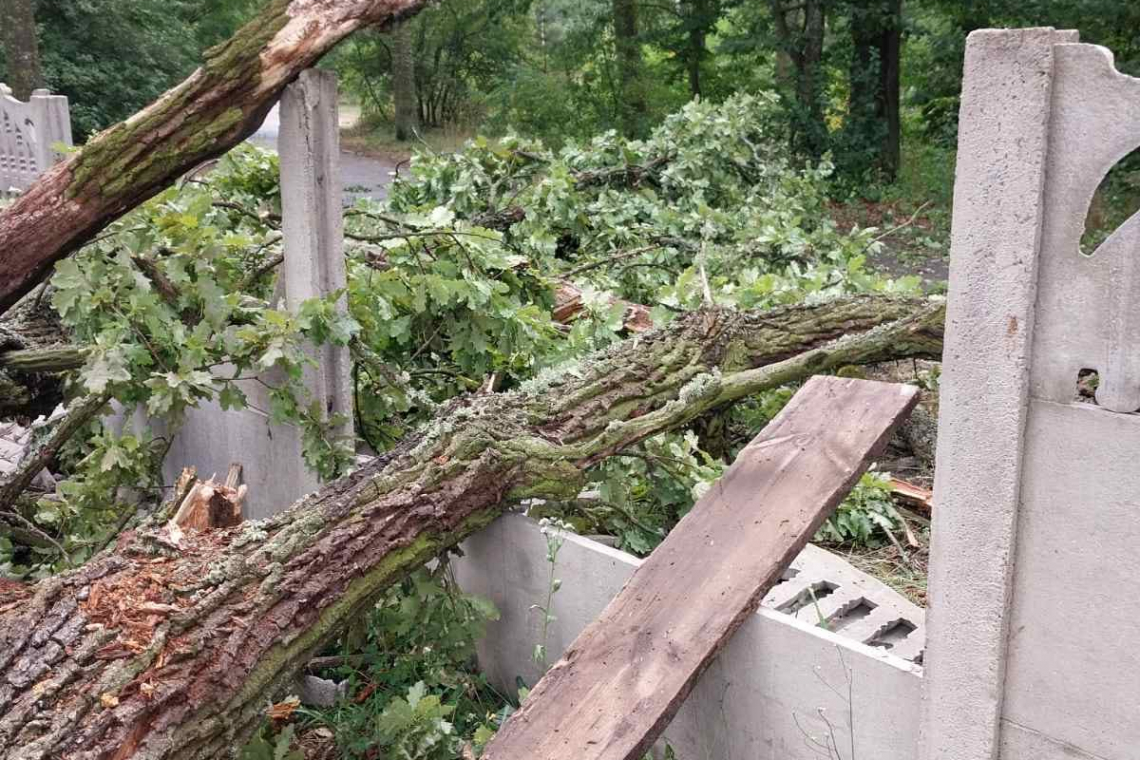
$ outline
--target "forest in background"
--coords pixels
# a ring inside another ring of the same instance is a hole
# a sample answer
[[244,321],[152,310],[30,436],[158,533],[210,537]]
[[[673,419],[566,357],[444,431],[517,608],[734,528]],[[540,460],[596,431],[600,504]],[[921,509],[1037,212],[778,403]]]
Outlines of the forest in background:
[[[842,181],[857,189],[869,181],[891,180],[925,146],[953,147],[965,35],[977,28],[1040,25],[1079,29],[1083,40],[1110,47],[1122,72],[1140,74],[1140,7],[1126,0],[826,0],[476,0],[464,3],[442,0],[395,29],[356,34],[327,60],[372,121],[409,140],[411,129],[501,135],[510,130],[554,144],[615,128],[628,137],[643,137],[666,116],[694,97],[718,103],[734,93],[779,92],[788,143],[804,159],[818,160],[830,152]],[[257,0],[16,0],[5,4],[0,76],[18,91],[40,84],[69,97],[79,140],[132,114],[194,69],[204,50],[226,38],[259,8]],[[41,66],[22,77],[5,63],[20,47],[30,16],[21,6],[35,13]]]

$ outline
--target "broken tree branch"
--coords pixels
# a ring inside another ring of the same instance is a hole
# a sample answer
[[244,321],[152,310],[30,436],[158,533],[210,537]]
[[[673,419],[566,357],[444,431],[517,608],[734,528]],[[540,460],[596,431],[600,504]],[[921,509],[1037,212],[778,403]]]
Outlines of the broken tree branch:
[[93,419],[110,400],[110,393],[90,395],[73,403],[63,418],[56,424],[49,437],[34,453],[26,456],[8,479],[0,485],[0,510],[9,510],[19,497],[30,485],[35,478],[58,454],[63,445],[81,428]]
[[273,0],[248,24],[227,41],[206,52],[203,65],[188,78],[138,114],[97,135],[76,153],[50,170],[12,204],[0,212],[0,314],[9,308],[48,274],[54,262],[81,246],[102,228],[174,182],[180,175],[229,150],[254,132],[286,86],[352,32],[363,27],[389,23],[418,12],[426,0]]
[[715,310],[695,313],[543,376],[515,392],[473,395],[451,401],[438,418],[396,449],[302,500],[274,518],[233,528],[189,533],[173,551],[165,522],[151,521],[120,536],[117,544],[78,570],[5,594],[0,610],[0,756],[22,760],[199,759],[219,757],[244,742],[260,721],[267,696],[287,687],[321,647],[370,605],[384,588],[497,517],[505,497],[575,498],[591,464],[654,434],[683,425],[708,410],[777,384],[860,361],[939,354],[944,310],[942,303],[874,297],[862,297],[748,314]]

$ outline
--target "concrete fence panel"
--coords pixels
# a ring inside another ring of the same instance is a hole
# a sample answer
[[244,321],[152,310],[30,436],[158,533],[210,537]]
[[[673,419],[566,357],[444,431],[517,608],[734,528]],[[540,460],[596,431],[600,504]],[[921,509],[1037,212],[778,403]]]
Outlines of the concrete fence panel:
[[[988,760],[996,757],[1041,760],[1134,760],[1140,756],[1140,595],[1131,592],[1140,571],[1140,361],[1140,215],[1127,221],[1095,251],[1081,251],[1086,216],[1097,186],[1117,162],[1140,145],[1140,81],[1117,72],[1107,49],[1078,43],[1076,33],[1040,29],[974,32],[968,42],[961,118],[935,497],[923,749],[924,760]],[[1078,378],[1092,371],[1099,380],[1095,404],[1078,396]]]
[[68,101],[65,96],[52,95],[48,90],[35,90],[27,103],[13,98],[9,88],[0,83],[0,198],[14,196],[28,187],[61,156],[55,149],[58,143],[70,147],[72,140]]
[[[280,268],[277,297],[295,311],[305,299],[325,296],[346,288],[342,232],[341,184],[338,170],[339,144],[336,74],[310,68],[284,91],[280,106],[281,124],[278,140],[280,154],[284,260]],[[243,480],[250,488],[244,509],[247,518],[265,518],[320,486],[319,477],[303,463],[301,432],[295,426],[272,424],[266,413],[271,404],[266,386],[278,385],[281,379],[272,371],[261,376],[265,386],[254,380],[239,382],[251,405],[246,409],[225,411],[216,403],[205,403],[190,411],[177,433],[165,461],[165,478],[172,483],[184,466],[195,466],[200,476],[224,475],[232,461],[243,464]],[[352,435],[351,359],[347,348],[327,346],[310,350],[317,366],[305,369],[305,385],[327,415],[342,415],[348,420],[335,434]],[[344,298],[339,308],[348,308]]]
[[[760,611],[740,629],[702,678],[664,735],[679,760],[816,760],[829,757],[850,757],[880,760],[915,760],[922,682],[919,666],[865,643],[892,629],[891,622],[907,620],[906,630],[921,629],[922,613],[885,586],[817,547],[808,546],[785,575],[789,579],[772,590]],[[479,645],[479,664],[492,683],[507,694],[514,694],[517,676],[533,687],[545,669],[531,657],[536,644],[545,643],[551,665],[574,639],[615,597],[641,562],[634,557],[583,537],[568,535],[557,556],[554,575],[563,582],[550,607],[554,618],[543,641],[542,616],[532,605],[545,604],[550,575],[546,540],[536,523],[524,516],[510,513],[463,544],[464,557],[452,560],[460,587],[493,600],[502,615]],[[803,615],[787,604],[803,590],[802,578],[833,577],[831,584],[858,588],[858,600],[832,612],[829,623],[839,631],[825,630],[810,610],[822,609],[830,596],[805,606]],[[888,623],[874,613],[879,609],[892,609]],[[911,642],[910,652],[922,650],[919,642]]]

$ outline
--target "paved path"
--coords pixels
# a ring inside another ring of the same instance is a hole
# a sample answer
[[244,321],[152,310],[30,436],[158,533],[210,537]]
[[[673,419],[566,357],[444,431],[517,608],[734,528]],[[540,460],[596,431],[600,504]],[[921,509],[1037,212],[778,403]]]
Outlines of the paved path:
[[[370,197],[378,200],[384,198],[392,178],[391,173],[395,171],[395,164],[387,160],[362,155],[342,150],[340,159],[342,185],[345,190],[345,205],[351,205],[358,197]],[[278,106],[274,106],[257,132],[250,138],[250,142],[261,147],[272,150],[277,150],[277,140],[280,124]],[[346,117],[342,114],[342,123]]]

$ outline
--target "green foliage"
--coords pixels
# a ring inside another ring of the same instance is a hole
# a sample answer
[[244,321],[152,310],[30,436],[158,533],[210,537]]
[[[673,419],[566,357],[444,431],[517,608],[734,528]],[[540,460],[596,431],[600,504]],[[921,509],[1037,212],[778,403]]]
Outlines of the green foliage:
[[378,741],[387,748],[386,756],[403,760],[450,760],[458,754],[459,742],[454,733],[454,725],[447,720],[454,711],[454,706],[441,705],[438,695],[425,695],[426,687],[421,680],[408,690],[407,699],[397,697],[391,700],[377,720],[376,724]]
[[[69,98],[74,136],[79,142],[140,110],[199,66],[202,50],[226,39],[259,8],[260,0],[37,0],[35,6],[41,60],[47,87]],[[5,63],[0,49],[0,82],[5,80]]]
[[[249,147],[233,152],[209,175],[170,189],[119,221],[58,268],[50,301],[89,352],[75,385],[86,392],[110,392],[126,408],[146,411],[117,435],[93,428],[68,463],[69,480],[59,489],[64,516],[50,525],[66,546],[91,547],[126,514],[117,495],[124,486],[157,487],[160,461],[185,410],[210,398],[227,408],[247,407],[250,382],[260,386],[271,419],[301,426],[307,464],[326,478],[349,467],[354,441],[337,439],[301,382],[307,343],[350,344],[355,359],[356,431],[378,452],[389,448],[451,397],[485,387],[510,388],[625,335],[623,299],[650,305],[657,322],[705,305],[752,308],[858,292],[917,292],[914,280],[889,281],[867,273],[864,256],[877,250],[872,230],[839,231],[826,214],[827,168],[794,167],[787,159],[777,126],[778,106],[772,96],[739,96],[719,106],[694,101],[669,118],[644,141],[629,141],[610,133],[554,152],[538,142],[509,137],[495,143],[477,139],[457,155],[418,155],[409,178],[395,183],[386,205],[363,201],[346,213],[349,315],[335,308],[339,293],[289,312],[272,300],[281,246],[276,160]],[[645,443],[636,455],[605,462],[595,480],[606,495],[589,520],[620,536],[623,547],[646,553],[692,504],[694,489],[716,477],[732,447],[707,454],[692,435],[669,435]],[[568,327],[552,320],[555,291],[565,279],[581,291],[582,311]]]
[[304,754],[298,750],[293,749],[294,725],[286,725],[279,734],[274,735],[264,726],[241,750],[239,756],[240,760],[304,760]]
[[584,507],[586,514],[594,518],[599,529],[618,538],[618,547],[644,557],[662,541],[668,532],[723,473],[728,465],[700,450],[696,434],[689,431],[682,434],[676,433],[662,434],[649,439],[625,454],[609,458],[592,470],[593,484],[600,498],[596,506]]
[[0,556],[10,575],[38,575],[83,561],[134,513],[136,502],[153,503],[162,495],[161,463],[186,409],[215,398],[225,408],[249,407],[246,392],[254,382],[263,390],[268,418],[301,427],[306,464],[325,478],[344,472],[352,462],[354,443],[330,432],[341,422],[324,414],[303,383],[302,371],[313,363],[305,346],[324,343],[347,345],[360,331],[359,323],[333,306],[341,294],[305,302],[295,314],[272,302],[274,275],[267,265],[281,250],[276,159],[251,148],[232,152],[209,177],[169,189],[115,223],[89,245],[57,265],[49,300],[77,341],[87,346],[86,361],[72,383],[74,395],[110,393],[123,407],[124,429],[116,432],[97,422],[71,441],[60,464],[68,476],[51,499],[41,499],[33,515],[35,523],[55,537],[62,550],[40,548],[32,565],[17,566],[11,557]]
[[550,625],[557,619],[553,612],[553,601],[562,584],[561,580],[556,577],[558,555],[565,542],[566,533],[573,532],[573,526],[567,522],[542,518],[539,523],[541,532],[545,539],[547,547],[546,561],[550,567],[545,602],[531,606],[532,611],[542,613],[542,623],[540,640],[535,646],[532,656],[533,661],[541,667],[547,666],[547,643]]
[[385,594],[368,615],[364,624],[351,630],[340,642],[337,653],[345,655],[346,664],[329,672],[331,677],[347,678],[350,691],[358,696],[326,710],[303,710],[308,725],[325,724],[335,730],[338,746],[345,757],[373,757],[378,750],[382,756],[412,760],[457,758],[462,742],[486,743],[507,713],[507,702],[495,694],[473,667],[474,644],[484,635],[486,623],[499,617],[491,602],[457,591],[444,562],[433,571],[421,570]]
[[50,88],[69,97],[74,132],[79,140],[131,115],[192,71],[197,62],[198,48],[191,33],[196,3],[183,0],[39,0],[36,9],[45,77]]
[[[828,167],[798,168],[789,163],[776,122],[779,111],[774,96],[737,96],[718,106],[694,102],[666,120],[646,141],[628,141],[610,132],[581,145],[571,143],[555,154],[537,142],[509,136],[495,144],[476,139],[467,150],[450,156],[420,157],[414,162],[412,180],[394,185],[389,203],[394,210],[407,213],[446,204],[461,221],[494,218],[513,206],[527,209],[526,217],[508,230],[515,248],[534,265],[571,273],[590,264],[586,278],[597,288],[635,302],[656,305],[655,317],[664,322],[674,313],[712,301],[721,305],[764,306],[841,293],[880,290],[915,292],[917,281],[893,283],[868,276],[863,256],[877,249],[872,230],[838,231],[825,212]],[[596,343],[586,328],[574,338]]]
[[889,475],[872,471],[864,474],[834,514],[830,516],[813,540],[822,543],[862,545],[875,545],[882,542],[882,537],[886,532],[900,529],[902,519],[892,502]]
[[[305,430],[307,463],[326,478],[344,469],[352,458],[351,442],[333,439],[328,431],[337,420],[325,420],[301,380],[304,367],[313,363],[304,348],[306,342],[346,345],[359,330],[359,324],[333,306],[339,294],[332,294],[323,302],[308,302],[295,315],[268,303],[269,287],[255,276],[271,254],[279,250],[280,234],[269,225],[270,218],[247,210],[272,201],[259,194],[264,182],[247,166],[215,187],[197,182],[170,189],[116,223],[94,243],[57,265],[52,303],[68,327],[91,348],[79,380],[92,393],[112,392],[123,405],[143,407],[149,417],[162,417],[175,426],[187,409],[205,399],[217,398],[224,408],[242,408],[249,402],[238,380],[271,370],[277,380],[258,379],[267,390],[270,420],[298,424]],[[229,166],[243,162],[241,152],[225,160]],[[267,173],[273,165],[256,157]]]

